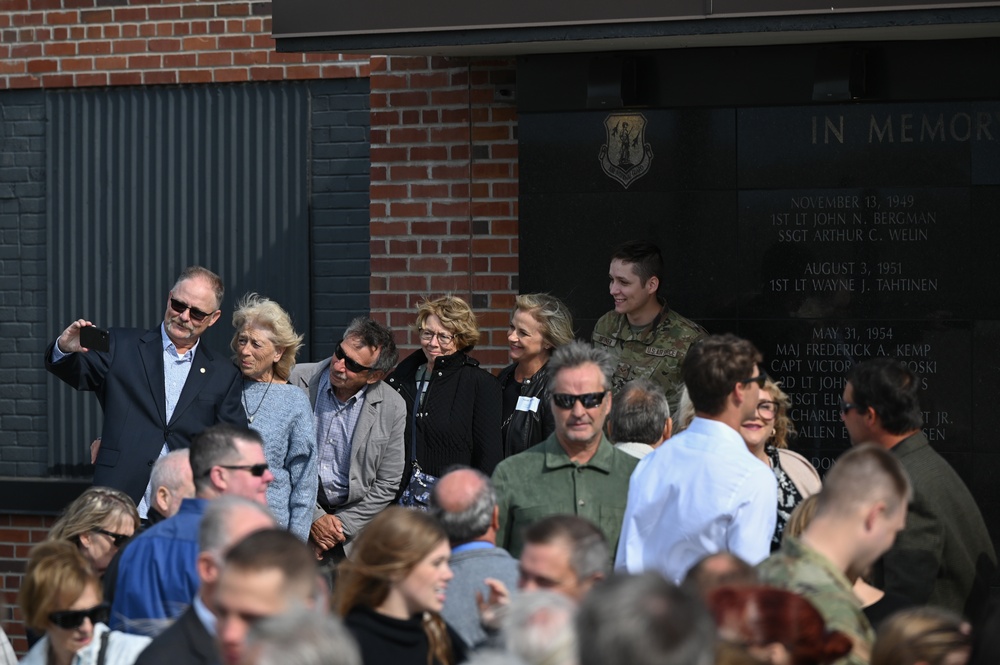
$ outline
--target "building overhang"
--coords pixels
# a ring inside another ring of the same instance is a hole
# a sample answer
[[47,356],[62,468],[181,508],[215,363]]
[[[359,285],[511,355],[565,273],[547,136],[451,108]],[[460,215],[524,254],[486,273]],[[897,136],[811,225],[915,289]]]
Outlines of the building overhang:
[[468,56],[509,56],[533,54],[644,50],[724,46],[747,46],[893,40],[962,39],[1000,37],[1000,1],[924,2],[913,0],[875,4],[857,1],[831,5],[818,0],[635,0],[624,4],[593,0],[551,3],[528,0],[509,0],[504,3],[473,3],[451,0],[416,3],[411,0],[371,0],[351,3],[326,0],[274,0],[272,30],[279,52],[325,52]]

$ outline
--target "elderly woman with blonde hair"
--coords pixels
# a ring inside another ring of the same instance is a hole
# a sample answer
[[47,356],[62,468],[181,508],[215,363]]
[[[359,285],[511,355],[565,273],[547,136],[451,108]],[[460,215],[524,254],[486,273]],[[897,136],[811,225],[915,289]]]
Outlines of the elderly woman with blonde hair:
[[[308,539],[318,488],[316,438],[312,410],[307,396],[300,388],[287,383],[298,351],[302,345],[302,336],[296,333],[289,314],[274,301],[251,292],[242,299],[233,315],[234,336],[231,342],[235,361],[244,376],[242,397],[249,427],[261,434],[268,466],[274,477],[267,490],[267,502],[278,523],[303,540]],[[260,476],[267,470],[250,467],[242,471]]]
[[[408,416],[405,435],[407,463],[412,475],[414,462],[422,472],[439,477],[448,467],[458,464],[469,466],[489,475],[504,456],[501,435],[501,394],[497,378],[479,366],[479,362],[468,355],[480,338],[476,316],[464,300],[451,294],[419,303],[415,326],[422,347],[403,360],[385,381],[405,399]],[[408,478],[404,472],[404,488]]]

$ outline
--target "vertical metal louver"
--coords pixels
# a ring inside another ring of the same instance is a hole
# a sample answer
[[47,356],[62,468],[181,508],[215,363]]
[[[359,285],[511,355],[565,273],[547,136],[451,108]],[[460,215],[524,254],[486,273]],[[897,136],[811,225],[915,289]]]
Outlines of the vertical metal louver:
[[[83,316],[98,325],[150,327],[162,320],[168,290],[176,274],[186,265],[201,264],[220,273],[228,287],[221,319],[202,339],[214,349],[225,352],[231,333],[232,306],[243,293],[256,290],[275,299],[290,312],[300,333],[309,330],[309,232],[308,209],[309,93],[303,84],[262,85],[99,89],[55,92],[47,95],[47,131],[48,320],[53,339],[68,322]],[[87,444],[101,432],[100,411],[93,395],[78,394],[52,377],[48,384],[50,469],[56,475],[86,474]]]

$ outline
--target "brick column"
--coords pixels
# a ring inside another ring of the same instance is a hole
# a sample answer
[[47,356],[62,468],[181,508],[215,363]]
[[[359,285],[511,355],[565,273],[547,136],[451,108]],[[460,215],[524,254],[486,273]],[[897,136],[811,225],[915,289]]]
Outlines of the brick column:
[[401,344],[416,347],[416,338],[411,329],[417,301],[450,292],[466,299],[477,313],[483,336],[473,355],[491,370],[507,364],[506,332],[517,284],[518,265],[516,108],[498,94],[498,87],[509,86],[515,81],[513,61],[411,57],[371,58],[371,304],[373,315],[394,329]]

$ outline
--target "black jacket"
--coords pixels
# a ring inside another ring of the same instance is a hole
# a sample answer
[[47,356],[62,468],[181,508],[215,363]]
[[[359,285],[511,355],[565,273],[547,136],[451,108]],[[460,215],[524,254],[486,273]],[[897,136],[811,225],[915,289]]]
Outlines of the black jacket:
[[[531,377],[522,383],[520,393],[522,397],[536,397],[540,400],[536,411],[523,411],[515,410],[512,415],[504,445],[504,454],[505,458],[523,451],[547,438],[555,430],[554,419],[548,397],[548,387],[551,379],[547,363]],[[509,381],[513,380],[517,362],[503,369],[498,377],[502,394]]]
[[417,369],[427,361],[423,351],[418,349],[399,364],[385,382],[402,396],[407,405],[405,484],[411,464],[415,436],[417,461],[426,473],[440,477],[449,466],[457,464],[471,466],[489,475],[504,456],[501,435],[501,420],[502,400],[498,381],[493,375],[479,367],[479,363],[462,352],[436,359],[422,407],[416,411],[414,407]]

